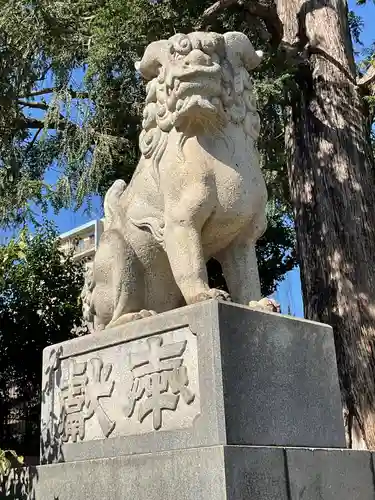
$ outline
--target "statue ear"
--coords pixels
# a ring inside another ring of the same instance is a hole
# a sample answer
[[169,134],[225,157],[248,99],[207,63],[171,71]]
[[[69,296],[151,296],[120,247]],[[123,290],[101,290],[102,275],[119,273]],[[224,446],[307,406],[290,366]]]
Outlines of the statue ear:
[[234,67],[242,63],[248,71],[255,69],[261,62],[263,54],[263,51],[256,51],[247,36],[239,32],[228,32],[224,34],[227,57]]
[[167,53],[169,48],[168,40],[160,40],[162,41],[153,42],[147,47],[141,60],[135,63],[135,69],[140,72],[143,77],[147,80],[151,80],[157,76],[160,68],[168,63],[168,57]]

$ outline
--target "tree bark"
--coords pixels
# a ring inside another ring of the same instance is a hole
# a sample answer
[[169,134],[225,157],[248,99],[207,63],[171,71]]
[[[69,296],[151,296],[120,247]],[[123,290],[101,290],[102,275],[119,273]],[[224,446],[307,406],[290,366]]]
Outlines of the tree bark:
[[334,331],[339,374],[347,426],[349,446],[360,447],[361,438],[368,448],[375,448],[375,197],[374,157],[371,148],[366,110],[356,83],[353,53],[347,22],[347,8],[345,0],[276,0],[278,12],[284,27],[284,41],[307,51],[309,64],[297,73],[298,91],[293,95],[286,113],[286,142],[290,187],[294,211],[306,318],[331,324]]

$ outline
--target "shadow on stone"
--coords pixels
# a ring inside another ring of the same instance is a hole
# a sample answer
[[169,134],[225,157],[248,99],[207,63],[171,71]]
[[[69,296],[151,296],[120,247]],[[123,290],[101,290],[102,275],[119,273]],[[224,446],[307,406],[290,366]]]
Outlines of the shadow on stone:
[[49,408],[47,421],[42,421],[40,444],[40,463],[43,464],[59,461],[64,461],[61,445],[61,441],[58,422],[59,422],[59,417],[54,414],[53,407],[53,391],[55,384],[60,385],[61,377],[61,357],[63,354],[63,350],[61,346],[57,350],[53,349],[51,350],[45,371],[45,382],[42,389],[41,400],[42,398],[42,405],[46,404],[46,400],[51,400],[51,407]]
[[58,424],[54,423],[52,427],[42,430],[41,438],[40,443],[40,461],[41,465],[57,462],[64,462],[64,456],[62,450],[61,444],[61,440],[59,436],[58,428]]

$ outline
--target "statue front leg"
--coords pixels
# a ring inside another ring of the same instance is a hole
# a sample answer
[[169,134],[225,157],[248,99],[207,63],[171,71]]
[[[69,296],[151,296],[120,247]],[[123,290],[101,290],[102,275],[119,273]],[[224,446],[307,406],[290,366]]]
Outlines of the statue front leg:
[[242,231],[230,244],[215,257],[220,262],[230,295],[233,301],[242,304],[247,305],[251,302],[261,300],[260,284],[255,246],[257,240],[263,233],[266,226],[266,222],[264,217],[260,217],[245,228]]
[[194,220],[186,219],[182,222],[181,220],[170,220],[166,223],[164,239],[166,251],[175,280],[187,304],[191,304],[197,302],[213,298],[218,298],[226,300],[229,298],[228,294],[222,290],[210,289],[208,282],[208,278],[205,259],[202,246],[201,237],[201,227],[194,224]]
[[232,300],[237,303],[247,305],[252,301],[257,301],[261,298],[259,277],[255,247],[255,242],[250,239],[243,241],[238,238],[216,257],[221,264],[223,272]]

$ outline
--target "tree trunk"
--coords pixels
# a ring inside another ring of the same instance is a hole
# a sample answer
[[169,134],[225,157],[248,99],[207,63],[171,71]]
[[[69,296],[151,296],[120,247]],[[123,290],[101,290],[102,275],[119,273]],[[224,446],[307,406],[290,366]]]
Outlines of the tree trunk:
[[[365,107],[356,85],[353,53],[347,22],[347,8],[345,0],[277,0],[278,13],[284,25],[284,41],[306,49],[309,60],[307,67],[300,69],[297,75],[298,92],[292,96],[286,115],[286,144],[291,195],[294,209],[306,318],[331,324],[334,330],[339,373],[348,433],[349,445],[358,448],[361,437],[368,448],[375,448],[375,189],[374,162]],[[359,430],[360,437],[355,435],[355,429]]]

